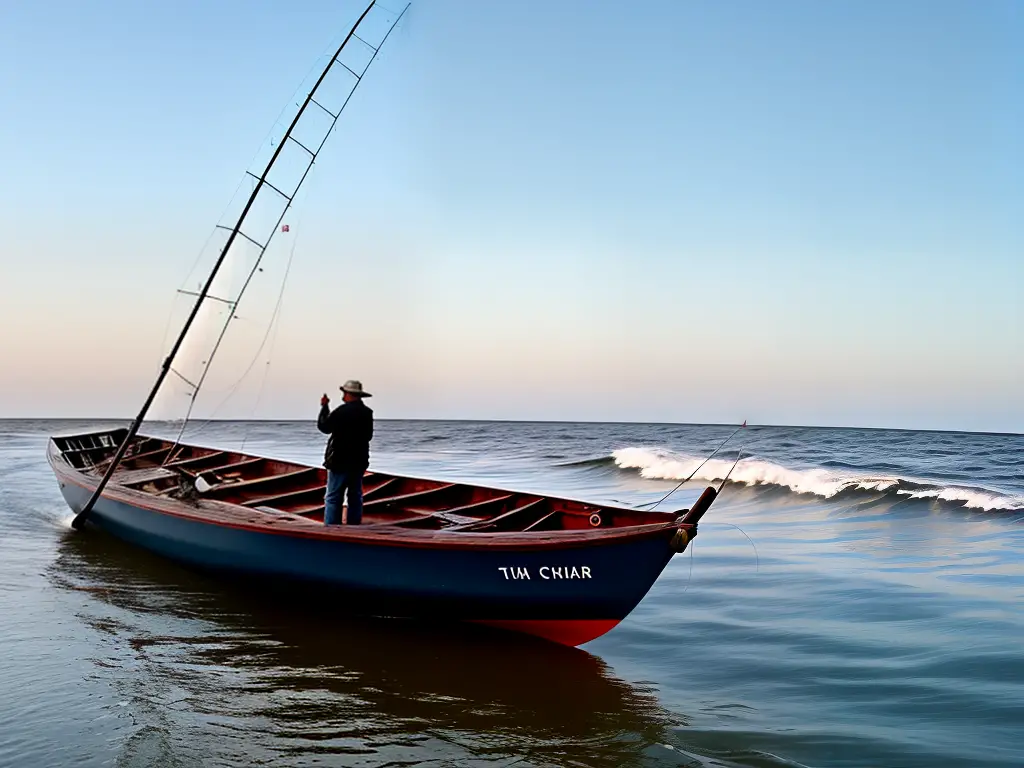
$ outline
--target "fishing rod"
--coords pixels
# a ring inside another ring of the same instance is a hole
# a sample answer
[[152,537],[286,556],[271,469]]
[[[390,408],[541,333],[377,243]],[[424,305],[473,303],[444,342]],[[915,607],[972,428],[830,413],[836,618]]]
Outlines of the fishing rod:
[[736,434],[747,426],[747,422],[745,419],[742,424],[738,427],[708,456],[684,479],[674,488],[663,497],[656,502],[650,502],[643,504],[637,505],[638,509],[653,504],[650,511],[654,511],[657,507],[671,496],[694,477],[698,471],[726,445]]

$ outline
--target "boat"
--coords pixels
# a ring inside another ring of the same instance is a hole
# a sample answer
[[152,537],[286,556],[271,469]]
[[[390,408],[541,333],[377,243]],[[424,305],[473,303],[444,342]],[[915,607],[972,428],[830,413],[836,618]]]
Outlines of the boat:
[[[679,512],[645,511],[475,485],[367,471],[364,480],[364,511],[361,525],[323,525],[326,469],[137,434],[88,518],[89,524],[135,545],[192,566],[251,579],[296,583],[322,596],[324,604],[357,614],[474,622],[534,635],[570,646],[581,645],[609,631],[636,608],[675,553],[683,552],[717,492],[708,487],[690,509]],[[50,438],[47,457],[70,509],[81,510],[99,483],[128,430],[121,429]]]
[[[671,512],[627,508],[470,484],[387,474],[368,468],[364,480],[364,513],[361,525],[325,526],[323,520],[326,469],[182,441],[183,428],[176,439],[140,434],[140,428],[165,378],[172,372],[193,387],[193,400],[225,335],[221,330],[197,380],[174,368],[177,355],[204,303],[219,302],[228,307],[225,330],[249,281],[228,298],[211,291],[221,267],[235,246],[256,247],[250,278],[343,109],[404,10],[392,21],[376,46],[358,31],[375,4],[369,3],[305,99],[261,175],[249,174],[256,183],[233,227],[222,227],[226,240],[192,308],[135,420],[128,427],[51,437],[46,455],[78,529],[99,529],[161,556],[250,582],[288,583],[322,596],[329,609],[372,615],[476,622],[576,647],[610,631],[638,605],[675,554],[684,551],[719,491],[708,486],[690,508]],[[355,78],[353,89],[336,104],[320,88],[339,65]],[[305,159],[287,185],[272,174],[286,146]],[[353,40],[373,51],[360,71],[342,61],[342,53]],[[269,199],[278,202],[262,235],[254,230],[251,212]],[[322,119],[319,133],[296,135],[308,108]]]

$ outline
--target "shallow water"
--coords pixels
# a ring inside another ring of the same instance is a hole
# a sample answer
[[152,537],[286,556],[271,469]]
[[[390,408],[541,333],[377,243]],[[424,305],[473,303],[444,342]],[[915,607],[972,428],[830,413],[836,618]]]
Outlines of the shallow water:
[[[578,650],[477,629],[344,619],[343,606],[327,604],[315,615],[184,570],[98,534],[76,534],[43,455],[48,434],[99,427],[84,422],[0,422],[0,617],[0,765],[659,766],[1021,766],[1024,757],[1024,436],[791,428],[744,429],[697,476],[723,477],[741,449],[744,455],[689,551],[673,561],[640,606],[616,630]],[[695,426],[396,422],[379,421],[372,462],[381,470],[460,479],[584,498],[638,504],[660,499],[733,429]],[[213,424],[194,437],[200,442],[316,463],[323,441],[311,423]],[[704,485],[694,481],[661,507],[685,507]]]

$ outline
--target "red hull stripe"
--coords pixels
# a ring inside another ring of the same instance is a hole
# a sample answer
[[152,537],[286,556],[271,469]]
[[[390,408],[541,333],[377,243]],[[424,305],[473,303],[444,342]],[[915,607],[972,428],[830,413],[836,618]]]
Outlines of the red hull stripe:
[[620,619],[588,620],[473,620],[474,622],[502,629],[520,632],[541,637],[567,646],[577,646],[590,641],[608,632],[620,623]]

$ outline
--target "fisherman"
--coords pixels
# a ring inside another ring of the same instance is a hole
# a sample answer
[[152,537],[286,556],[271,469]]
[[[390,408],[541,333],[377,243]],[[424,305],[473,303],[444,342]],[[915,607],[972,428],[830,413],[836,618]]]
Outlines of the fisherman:
[[361,381],[349,380],[340,388],[343,393],[343,404],[333,411],[329,410],[329,399],[326,393],[322,396],[317,425],[320,432],[330,435],[325,452],[324,465],[328,472],[324,519],[325,525],[336,525],[342,523],[341,516],[343,494],[347,491],[348,501],[347,524],[359,525],[362,517],[362,480],[369,463],[369,444],[373,435],[373,414],[371,409],[364,404],[363,399],[372,396],[363,390]]

